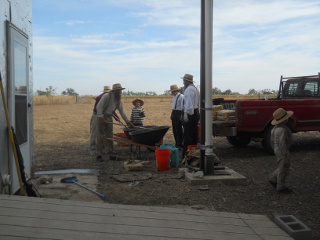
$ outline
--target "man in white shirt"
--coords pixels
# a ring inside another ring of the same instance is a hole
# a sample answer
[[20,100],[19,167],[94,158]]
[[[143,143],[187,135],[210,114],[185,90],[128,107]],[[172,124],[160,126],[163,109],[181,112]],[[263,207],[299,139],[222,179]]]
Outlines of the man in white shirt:
[[196,145],[198,142],[198,124],[200,117],[199,111],[200,93],[198,89],[194,86],[193,81],[193,75],[189,74],[186,74],[182,77],[185,89],[184,94],[184,112],[183,119],[184,123],[183,144],[183,153],[182,158],[185,154],[189,145]]
[[172,107],[171,119],[172,123],[172,129],[175,141],[175,146],[179,148],[183,148],[183,124],[181,120],[181,116],[183,115],[183,101],[184,95],[180,93],[180,90],[177,85],[170,85],[170,90],[173,96]]
[[[97,143],[96,160],[100,162],[104,161],[103,160],[102,155],[102,143],[101,145],[102,140],[101,138],[113,138],[113,116],[117,108],[121,116],[129,127],[134,127],[127,117],[124,111],[121,100],[122,91],[123,89],[120,83],[118,83],[113,85],[112,90],[108,94],[104,94],[99,102],[96,107],[98,120],[99,132],[97,135]],[[114,145],[112,140],[106,140],[106,147],[108,156],[110,160],[117,160],[114,149]]]

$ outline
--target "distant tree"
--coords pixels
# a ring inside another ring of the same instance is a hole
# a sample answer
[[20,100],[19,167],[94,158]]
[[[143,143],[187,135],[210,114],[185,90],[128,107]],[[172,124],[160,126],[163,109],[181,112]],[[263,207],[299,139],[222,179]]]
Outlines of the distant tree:
[[144,94],[147,96],[156,96],[157,95],[156,92],[153,91],[149,91]]
[[123,91],[122,94],[124,96],[156,96],[157,94],[157,93],[153,91],[143,92],[135,92],[131,91],[127,90],[129,91]]
[[248,94],[249,95],[258,95],[259,92],[254,89],[249,89]]
[[170,90],[166,90],[166,92],[165,90],[163,95],[171,95],[171,91]]
[[221,95],[222,93],[221,94],[222,91],[218,88],[216,87],[212,89],[212,94],[215,95]]
[[40,95],[52,96],[56,94],[55,93],[56,88],[54,88],[51,86],[49,86],[45,91],[39,90],[37,90],[37,94]]
[[232,95],[233,94],[231,90],[229,89],[226,90],[220,93],[223,95]]
[[133,92],[128,90],[127,91],[123,91],[122,94],[124,96],[132,96],[133,94]]
[[79,94],[77,93],[76,93],[74,89],[71,88],[67,88],[66,91],[62,91],[62,93],[60,94],[70,96],[75,96]]
[[37,90],[37,95],[47,95],[45,91],[39,90]]
[[262,90],[259,92],[262,94],[275,94],[278,92],[276,90],[266,89]]

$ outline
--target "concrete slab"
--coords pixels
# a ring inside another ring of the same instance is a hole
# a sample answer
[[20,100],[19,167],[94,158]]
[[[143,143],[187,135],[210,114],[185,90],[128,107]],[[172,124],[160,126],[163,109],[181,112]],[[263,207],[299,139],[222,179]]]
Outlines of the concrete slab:
[[214,175],[206,176],[208,175],[204,176],[200,173],[199,175],[199,172],[195,173],[189,172],[187,168],[182,168],[178,170],[180,171],[184,171],[185,175],[185,178],[189,183],[197,185],[201,185],[216,181],[221,181],[225,184],[239,185],[243,185],[247,184],[246,177],[242,175],[227,167],[221,168],[223,167],[219,167],[219,168],[214,170]]

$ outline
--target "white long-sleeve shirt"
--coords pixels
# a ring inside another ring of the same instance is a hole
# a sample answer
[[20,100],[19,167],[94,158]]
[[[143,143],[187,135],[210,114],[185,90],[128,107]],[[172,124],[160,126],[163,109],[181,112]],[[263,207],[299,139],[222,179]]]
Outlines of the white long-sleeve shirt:
[[200,94],[198,89],[192,84],[189,84],[184,93],[184,112],[190,114],[188,115],[193,115],[194,113],[194,109],[195,109],[199,108],[200,98]]
[[121,101],[117,102],[115,97],[114,92],[111,91],[110,93],[104,94],[99,102],[96,107],[97,111],[97,116],[100,117],[108,116],[112,116],[116,109],[118,109],[119,112],[124,121],[128,124],[129,120],[126,115],[123,109],[123,107]]
[[183,103],[184,95],[180,93],[178,93],[174,96],[173,97],[172,106],[172,110],[176,110],[183,111]]
[[279,124],[274,127],[271,132],[271,144],[273,145],[274,151],[276,156],[281,158],[288,155],[289,153],[289,147],[291,146],[292,142],[292,135],[291,131],[287,126],[283,124]]

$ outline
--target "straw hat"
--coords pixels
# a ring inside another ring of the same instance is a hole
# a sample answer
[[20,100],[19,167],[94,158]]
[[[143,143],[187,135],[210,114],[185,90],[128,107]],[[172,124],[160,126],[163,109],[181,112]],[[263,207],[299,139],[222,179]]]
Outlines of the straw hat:
[[278,109],[274,111],[273,116],[274,118],[271,123],[272,125],[276,125],[281,123],[288,119],[289,118],[293,115],[293,111],[287,111],[282,108],[278,108]]
[[184,77],[181,77],[182,79],[193,83],[193,75],[189,74],[185,74]]
[[103,92],[106,93],[110,92],[111,91],[111,87],[109,86],[104,86],[104,88]]
[[171,84],[170,89],[169,91],[173,92],[174,91],[180,91],[180,87],[179,89],[177,85],[172,85]]
[[116,83],[115,85],[114,83],[111,91],[121,90],[125,89],[124,87],[123,89],[120,83]]
[[140,99],[135,99],[135,101],[134,99],[132,103],[135,107],[135,105],[137,101],[140,101],[140,106],[143,106],[144,105],[144,101]]

